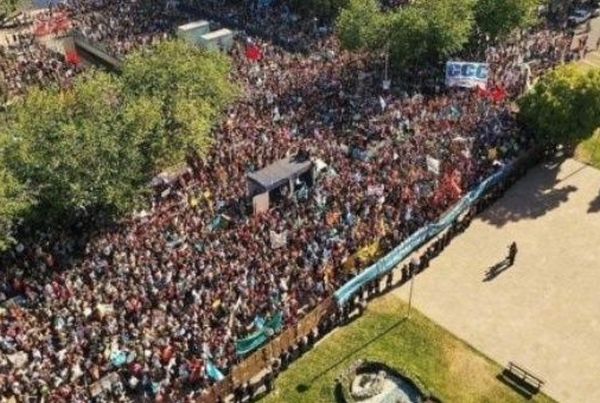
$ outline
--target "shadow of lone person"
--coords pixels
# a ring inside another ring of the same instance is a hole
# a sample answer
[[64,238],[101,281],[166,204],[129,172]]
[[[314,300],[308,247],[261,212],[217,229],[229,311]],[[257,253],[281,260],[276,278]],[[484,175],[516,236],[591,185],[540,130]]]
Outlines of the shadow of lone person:
[[483,281],[486,282],[490,281],[509,268],[514,265],[514,263],[518,250],[516,242],[512,242],[509,248],[508,256],[504,259],[498,263],[490,267],[486,273]]

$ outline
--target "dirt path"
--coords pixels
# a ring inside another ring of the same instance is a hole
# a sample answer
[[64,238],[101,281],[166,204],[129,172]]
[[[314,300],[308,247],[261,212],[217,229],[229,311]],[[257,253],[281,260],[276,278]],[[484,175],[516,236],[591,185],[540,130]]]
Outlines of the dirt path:
[[[422,312],[504,366],[511,359],[523,365],[547,381],[544,391],[561,402],[600,402],[599,376],[600,372],[600,229],[600,172],[573,160],[567,160],[560,164],[539,166],[519,182],[499,201],[473,222],[469,229],[448,247],[415,282],[413,303]],[[487,270],[506,256],[508,244],[516,240],[519,249],[515,265],[488,282],[483,281]],[[409,286],[395,291],[407,300]]]

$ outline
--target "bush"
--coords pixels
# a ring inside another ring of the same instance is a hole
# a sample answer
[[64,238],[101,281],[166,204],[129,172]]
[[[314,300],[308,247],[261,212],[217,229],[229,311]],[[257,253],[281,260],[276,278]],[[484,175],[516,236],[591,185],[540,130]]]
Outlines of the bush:
[[541,78],[530,92],[519,100],[520,111],[519,116],[520,121],[531,131],[538,141],[544,144],[563,144],[571,146],[578,142],[591,136],[600,125],[600,69],[584,71],[573,65],[567,65],[550,72]]

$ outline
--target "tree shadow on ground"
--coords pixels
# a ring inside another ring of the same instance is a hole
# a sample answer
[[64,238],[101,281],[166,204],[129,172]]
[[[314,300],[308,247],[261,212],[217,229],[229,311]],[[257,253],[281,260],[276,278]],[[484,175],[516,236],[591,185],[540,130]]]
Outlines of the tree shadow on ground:
[[502,227],[510,222],[515,222],[526,219],[536,219],[557,208],[568,201],[569,195],[578,189],[572,185],[560,185],[564,181],[577,174],[588,167],[584,166],[571,172],[561,179],[558,178],[560,167],[566,158],[558,157],[533,168],[533,173],[531,172],[521,179],[496,203],[479,217],[484,221],[498,227]]
[[333,363],[328,367],[324,369],[314,376],[309,380],[305,383],[297,384],[296,389],[299,393],[303,393],[309,390],[312,384],[321,377],[351,357],[355,354],[366,348],[373,343],[377,341],[389,333],[408,319],[404,317],[393,324],[388,328],[379,334],[369,340],[362,345],[346,354]]
[[[60,273],[69,271],[80,265],[84,259],[88,244],[94,240],[116,231],[123,225],[128,225],[127,221],[119,222],[102,213],[87,216],[74,214],[70,217],[66,215],[62,216],[54,216],[44,215],[49,210],[43,207],[30,210],[24,213],[20,223],[16,230],[17,244],[0,253],[0,290],[3,281],[7,284],[12,284],[15,279],[23,280],[28,284],[44,285],[54,280]],[[23,295],[22,291],[9,287],[3,291],[6,300]],[[23,246],[24,252],[18,251],[18,245]],[[0,300],[0,304],[6,301]]]

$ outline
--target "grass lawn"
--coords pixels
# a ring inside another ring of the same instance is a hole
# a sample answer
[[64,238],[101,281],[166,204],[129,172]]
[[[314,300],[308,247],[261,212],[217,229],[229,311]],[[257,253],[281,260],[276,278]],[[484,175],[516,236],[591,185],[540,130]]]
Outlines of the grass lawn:
[[[577,147],[575,153],[575,158],[580,161],[600,169],[600,129],[598,129],[592,137],[580,143]],[[586,61],[579,61],[576,63],[578,67],[585,71],[600,68],[600,52],[595,51],[586,56]]]
[[[523,397],[495,377],[501,372],[501,367],[415,310],[409,320],[403,319],[407,307],[397,296],[387,295],[371,302],[364,315],[352,323],[336,330],[294,363],[276,379],[274,391],[260,401],[264,403],[277,402],[293,403],[334,402],[335,377],[359,358],[382,361],[392,367],[402,369],[416,376],[427,389],[444,402],[501,402],[505,403],[526,401]],[[550,398],[539,394],[530,402],[554,402]]]
[[592,137],[580,143],[577,148],[575,154],[576,158],[581,161],[597,168],[600,169],[600,129],[595,132],[595,133]]

